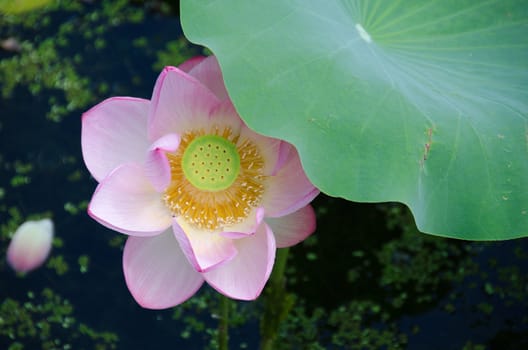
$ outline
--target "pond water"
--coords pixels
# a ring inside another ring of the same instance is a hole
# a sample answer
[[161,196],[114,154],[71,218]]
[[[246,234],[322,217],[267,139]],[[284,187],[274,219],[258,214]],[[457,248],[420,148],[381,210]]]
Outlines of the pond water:
[[[109,96],[133,96],[149,98],[155,81],[163,65],[177,65],[187,58],[205,51],[184,41],[175,12],[164,11],[159,2],[115,1],[63,1],[58,5],[16,15],[0,14],[0,41],[13,38],[19,46],[5,46],[0,55],[0,193],[0,349],[192,349],[215,348],[219,309],[218,295],[205,285],[195,297],[182,305],[165,311],[146,310],[137,305],[126,288],[121,267],[122,246],[126,237],[100,226],[86,215],[86,206],[96,185],[83,164],[80,147],[81,113]],[[406,208],[396,203],[360,204],[320,195],[314,202],[318,219],[318,229],[311,238],[291,249],[286,274],[286,288],[294,303],[278,334],[276,349],[528,349],[528,243],[527,239],[484,243],[457,241],[418,233]],[[26,275],[16,275],[5,262],[5,253],[12,233],[25,219],[51,217],[56,227],[54,246],[47,263],[41,268]],[[267,305],[261,297],[256,302],[231,302],[230,348],[257,349],[260,341],[259,322]]]

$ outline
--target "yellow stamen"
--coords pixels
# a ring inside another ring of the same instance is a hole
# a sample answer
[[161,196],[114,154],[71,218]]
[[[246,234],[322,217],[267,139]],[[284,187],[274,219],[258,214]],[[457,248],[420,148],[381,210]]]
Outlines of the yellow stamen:
[[263,175],[264,161],[257,146],[248,139],[240,140],[238,135],[234,135],[230,127],[224,128],[214,128],[212,132],[207,133],[203,130],[192,131],[182,135],[180,146],[177,151],[167,154],[171,170],[171,182],[166,191],[164,197],[165,202],[175,216],[181,216],[189,223],[201,229],[214,230],[227,226],[239,223],[250,214],[251,210],[260,204],[264,188],[265,176]]

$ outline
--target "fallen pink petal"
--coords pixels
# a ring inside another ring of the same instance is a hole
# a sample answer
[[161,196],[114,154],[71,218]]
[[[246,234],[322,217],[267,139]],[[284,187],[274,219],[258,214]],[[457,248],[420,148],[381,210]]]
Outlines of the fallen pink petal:
[[104,101],[84,113],[82,120],[82,152],[87,168],[99,183],[88,207],[88,214],[102,225],[130,236],[124,249],[123,266],[126,283],[135,300],[145,308],[160,309],[172,307],[188,300],[206,282],[219,292],[231,298],[251,301],[260,295],[272,271],[276,248],[294,245],[315,231],[315,216],[309,203],[320,193],[305,176],[296,148],[285,141],[257,134],[248,128],[237,113],[228,96],[217,60],[214,56],[193,58],[178,67],[165,67],[157,80],[150,100],[126,97],[114,97]]
[[54,232],[53,223],[49,218],[36,221],[27,221],[18,227],[13,236],[7,250],[7,260],[10,266],[17,272],[22,273],[26,273],[38,268],[45,262],[51,250]]

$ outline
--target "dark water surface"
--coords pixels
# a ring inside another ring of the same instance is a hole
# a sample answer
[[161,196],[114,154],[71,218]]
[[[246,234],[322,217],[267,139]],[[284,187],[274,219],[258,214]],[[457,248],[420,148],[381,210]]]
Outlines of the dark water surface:
[[[106,97],[121,95],[149,98],[159,71],[153,65],[178,64],[185,56],[202,51],[185,44],[181,47],[181,29],[177,18],[147,9],[144,5],[127,5],[118,11],[119,15],[105,15],[106,5],[83,3],[80,10],[60,10],[49,13],[49,24],[43,25],[44,11],[30,24],[13,23],[0,15],[0,40],[10,37],[32,45],[20,52],[0,51],[0,86],[4,89],[17,75],[17,70],[5,65],[17,58],[30,57],[32,53],[40,58],[13,65],[28,73],[0,101],[0,282],[0,349],[82,349],[109,348],[128,349],[189,349],[214,348],[214,334],[218,319],[218,301],[215,293],[205,286],[192,300],[172,310],[156,311],[143,309],[134,302],[125,285],[121,267],[123,237],[97,224],[86,215],[85,207],[96,185],[83,165],[80,147],[81,113]],[[505,242],[477,243],[449,240],[418,233],[405,207],[395,204],[358,204],[321,195],[314,203],[318,216],[318,230],[312,238],[292,249],[287,272],[288,288],[295,296],[296,302],[279,335],[278,349],[528,349],[528,243],[526,239]],[[4,261],[10,235],[18,224],[34,216],[53,217],[57,240],[47,265],[25,276],[17,276]],[[260,317],[264,303],[257,301],[232,304],[231,348],[258,348]],[[88,79],[78,90],[58,84],[46,85],[46,77],[71,83]],[[46,58],[50,51],[40,45],[47,40],[53,43],[57,57]],[[53,114],[52,105],[69,105],[64,113]],[[53,73],[67,71],[68,63],[76,71],[76,76]],[[120,341],[105,339],[102,332],[116,334]],[[45,297],[47,287],[61,299]],[[64,24],[75,29],[64,34]],[[142,13],[142,19],[135,20],[134,13]],[[81,324],[88,326],[93,332],[82,330]],[[33,334],[30,325],[37,327]]]

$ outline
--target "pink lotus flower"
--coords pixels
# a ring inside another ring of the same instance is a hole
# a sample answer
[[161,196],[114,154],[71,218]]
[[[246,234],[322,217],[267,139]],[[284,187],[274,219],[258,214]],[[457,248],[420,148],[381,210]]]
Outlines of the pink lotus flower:
[[239,117],[228,96],[216,57],[211,57],[188,60],[178,68],[166,66],[156,82],[151,100],[128,97],[109,98],[85,113],[82,120],[82,151],[87,168],[99,183],[88,208],[89,215],[105,226],[130,236],[124,248],[123,267],[127,286],[137,302],[144,307],[155,309],[168,308],[183,302],[193,295],[205,281],[222,294],[236,299],[251,300],[258,297],[271,273],[277,247],[287,247],[302,241],[315,230],[315,215],[309,204],[319,192],[306,177],[295,148],[286,142],[257,134],[249,129]]
[[45,262],[51,250],[53,237],[53,223],[49,218],[36,221],[25,221],[15,232],[8,247],[7,254],[7,260],[10,266],[17,272],[26,273],[39,267]]

